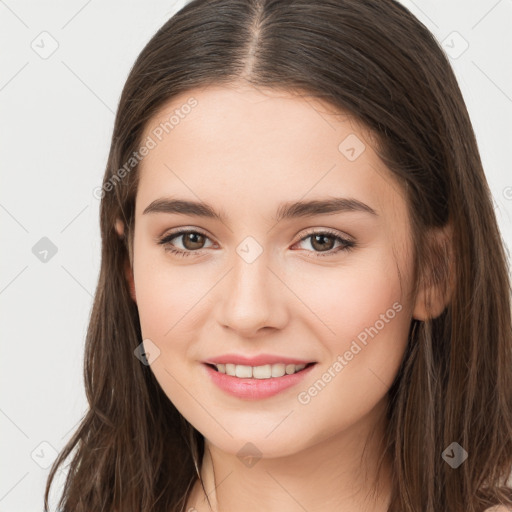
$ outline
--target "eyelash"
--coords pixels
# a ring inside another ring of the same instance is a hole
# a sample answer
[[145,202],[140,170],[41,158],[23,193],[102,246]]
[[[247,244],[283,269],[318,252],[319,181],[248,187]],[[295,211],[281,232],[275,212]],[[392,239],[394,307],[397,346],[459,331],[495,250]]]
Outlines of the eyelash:
[[[308,231],[305,236],[300,239],[297,243],[299,243],[314,235],[327,235],[333,238],[342,244],[340,247],[326,251],[306,251],[309,252],[316,252],[317,256],[309,256],[312,257],[320,257],[331,256],[341,251],[350,252],[356,245],[356,243],[341,237],[334,232],[328,229],[321,231]],[[175,249],[170,243],[170,241],[183,235],[192,233],[199,234],[209,239],[205,233],[197,230],[187,230],[183,229],[166,235],[158,241],[158,244],[165,246],[165,250],[181,257],[186,257],[193,253],[200,253],[203,249],[193,250],[184,250]]]

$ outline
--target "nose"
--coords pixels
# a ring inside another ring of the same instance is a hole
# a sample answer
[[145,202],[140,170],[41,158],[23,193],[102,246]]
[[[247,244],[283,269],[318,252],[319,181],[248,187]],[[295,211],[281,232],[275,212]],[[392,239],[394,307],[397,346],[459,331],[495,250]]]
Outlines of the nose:
[[269,262],[264,253],[254,261],[249,263],[239,256],[235,255],[233,266],[225,280],[221,293],[218,321],[221,325],[234,331],[242,337],[250,338],[272,329],[282,329],[288,320],[286,303],[287,291],[281,280],[275,275],[280,273],[269,267]]

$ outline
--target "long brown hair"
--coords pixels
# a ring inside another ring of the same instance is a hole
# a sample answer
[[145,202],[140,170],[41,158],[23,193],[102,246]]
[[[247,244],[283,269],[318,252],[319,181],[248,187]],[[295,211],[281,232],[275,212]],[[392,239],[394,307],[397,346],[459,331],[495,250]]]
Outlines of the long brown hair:
[[[142,133],[151,117],[177,94],[199,87],[240,82],[287,91],[302,91],[356,117],[372,133],[379,156],[404,187],[413,228],[415,291],[427,284],[451,289],[449,301],[442,314],[412,323],[402,365],[389,391],[387,445],[393,461],[393,492],[390,512],[480,512],[498,503],[512,506],[512,492],[506,481],[512,471],[512,329],[508,264],[470,119],[453,71],[436,39],[405,7],[393,0],[192,0],[162,26],[139,55],[129,75],[119,103],[103,185],[100,212],[102,244],[101,268],[86,340],[84,379],[89,408],[82,422],[53,465],[45,490],[45,511],[55,472],[74,451],[58,508],[64,512],[118,511],[182,511],[192,484],[199,478],[197,463],[204,453],[204,438],[180,414],[161,389],[151,371],[134,356],[134,350],[142,341],[137,308],[125,279],[125,270],[131,261],[138,165],[125,166],[143,142]],[[468,453],[468,459],[455,469],[441,455],[455,441]],[[436,246],[428,242],[430,229],[450,225],[452,235],[448,243]],[[120,238],[114,228],[117,217],[125,222],[124,238]]]

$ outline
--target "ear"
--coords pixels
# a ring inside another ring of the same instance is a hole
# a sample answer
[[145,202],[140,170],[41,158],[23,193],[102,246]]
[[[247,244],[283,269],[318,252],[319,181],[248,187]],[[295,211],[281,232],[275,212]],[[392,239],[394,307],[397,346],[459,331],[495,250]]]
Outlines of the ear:
[[[134,283],[133,270],[131,267],[130,262],[128,257],[125,258],[124,269],[125,277],[129,290],[130,295],[133,301],[136,303],[136,298],[135,287]],[[121,219],[117,218],[115,224],[115,229],[120,239],[124,239],[124,224]]]
[[452,226],[449,224],[442,228],[435,228],[427,234],[427,242],[428,246],[427,253],[430,257],[425,260],[432,266],[428,269],[419,269],[424,272],[414,306],[412,315],[414,319],[422,321],[435,318],[441,315],[450,301],[454,290],[454,268],[453,251]]

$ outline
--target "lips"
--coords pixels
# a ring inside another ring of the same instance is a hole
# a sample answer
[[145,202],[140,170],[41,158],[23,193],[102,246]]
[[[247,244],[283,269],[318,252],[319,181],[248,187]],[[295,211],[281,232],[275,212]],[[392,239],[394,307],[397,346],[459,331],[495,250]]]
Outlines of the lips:
[[259,366],[276,364],[281,363],[299,365],[307,365],[316,361],[304,359],[292,358],[284,356],[267,354],[259,354],[261,355],[251,357],[237,354],[226,354],[215,357],[202,361],[207,364],[231,364],[249,366],[255,367]]
[[[225,393],[240,399],[251,400],[259,400],[269,398],[296,386],[310,375],[316,365],[315,363],[308,364],[305,368],[292,374],[287,374],[283,376],[259,379],[257,378],[240,378],[222,373],[213,368],[213,364],[207,363],[202,364],[206,375],[210,380],[214,384]],[[270,359],[266,356],[266,362]]]

